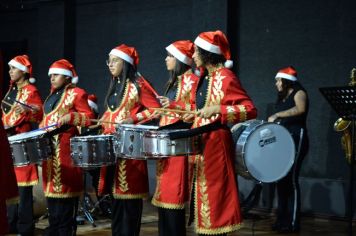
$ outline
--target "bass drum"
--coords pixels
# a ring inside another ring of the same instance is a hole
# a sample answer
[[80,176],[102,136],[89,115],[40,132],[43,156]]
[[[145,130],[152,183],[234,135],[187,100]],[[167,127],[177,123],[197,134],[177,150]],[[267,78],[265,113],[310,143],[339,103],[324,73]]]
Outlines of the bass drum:
[[248,179],[254,179],[259,182],[265,183],[269,183],[277,181],[287,175],[294,162],[296,150],[294,142],[292,137],[288,130],[282,126],[274,123],[265,122],[260,120],[250,120],[243,123],[236,124],[231,130],[235,145],[235,166],[238,174]]
[[39,166],[38,169],[39,179],[39,183],[33,187],[33,205],[34,215],[36,218],[42,216],[46,214],[47,210],[47,204],[46,199],[44,195],[42,183],[42,167]]

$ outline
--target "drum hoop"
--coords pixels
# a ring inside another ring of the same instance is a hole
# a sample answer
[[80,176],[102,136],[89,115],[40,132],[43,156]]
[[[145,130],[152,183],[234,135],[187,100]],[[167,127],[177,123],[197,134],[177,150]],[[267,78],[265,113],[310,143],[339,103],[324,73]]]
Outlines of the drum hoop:
[[34,140],[44,139],[48,138],[43,134],[40,134],[35,136],[23,138],[22,139],[12,140],[10,141],[9,139],[9,144],[24,143]]

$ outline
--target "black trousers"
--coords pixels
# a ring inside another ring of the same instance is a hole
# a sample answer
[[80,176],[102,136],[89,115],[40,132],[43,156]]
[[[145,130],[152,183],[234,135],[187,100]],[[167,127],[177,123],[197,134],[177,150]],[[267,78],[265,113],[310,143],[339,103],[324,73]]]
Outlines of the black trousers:
[[49,215],[49,226],[47,230],[45,235],[52,236],[69,236],[76,235],[77,224],[76,219],[78,207],[78,196],[73,198],[47,198],[48,211]]
[[140,232],[141,220],[143,205],[143,199],[113,199],[112,208],[112,236],[138,236]]
[[185,210],[183,209],[167,209],[158,207],[159,219],[158,225],[159,231],[159,236],[185,236],[186,234],[185,217]]
[[33,235],[35,226],[33,212],[33,195],[32,191],[34,186],[25,186],[23,187],[19,187],[19,195],[20,199],[19,204],[15,204],[8,206],[7,210],[8,216],[8,221],[11,233],[17,233],[23,235]]
[[[300,226],[300,208],[301,202],[300,197],[299,176],[302,163],[307,152],[309,147],[309,142],[307,134],[304,134],[302,141],[299,155],[296,158],[292,168],[286,176],[277,182],[276,186],[277,188],[278,201],[277,216],[277,225],[281,228],[287,228],[293,230],[299,230]],[[296,135],[292,135],[296,145],[298,148],[300,138]]]

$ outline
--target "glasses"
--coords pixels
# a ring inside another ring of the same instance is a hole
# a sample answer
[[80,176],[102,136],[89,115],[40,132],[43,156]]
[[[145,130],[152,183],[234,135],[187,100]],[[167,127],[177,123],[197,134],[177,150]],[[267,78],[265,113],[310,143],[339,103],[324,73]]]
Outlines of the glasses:
[[117,59],[111,59],[113,60],[107,59],[106,61],[106,65],[109,66],[111,64],[116,64],[121,60]]

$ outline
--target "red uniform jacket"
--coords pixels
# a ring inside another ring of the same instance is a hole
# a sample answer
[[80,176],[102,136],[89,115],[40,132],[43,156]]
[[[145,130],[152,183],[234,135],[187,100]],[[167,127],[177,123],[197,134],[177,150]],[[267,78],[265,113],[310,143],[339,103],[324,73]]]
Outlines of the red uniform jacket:
[[[188,181],[188,159],[184,156],[179,157],[172,157],[157,161],[156,178],[157,180],[155,193],[152,200],[152,204],[158,207],[170,209],[184,209],[184,203],[189,200]],[[175,100],[171,102],[169,108],[183,110],[190,110],[192,102],[192,91],[195,91],[200,78],[193,74],[192,74],[190,70],[178,78],[178,86]],[[167,116],[162,116],[160,122],[160,126],[172,124],[179,121],[179,118],[175,118],[178,114],[170,111]]]
[[[22,83],[17,85],[17,93],[16,100],[31,106],[34,107],[39,108],[38,111],[30,110],[25,113],[19,114],[15,113],[14,106],[9,109],[2,105],[2,120],[5,127],[16,127],[15,130],[16,134],[27,132],[31,130],[31,122],[38,123],[41,121],[42,115],[42,101],[39,94],[37,88],[26,80]],[[18,186],[29,186],[34,185],[38,183],[38,172],[37,168],[35,164],[30,165],[21,167],[15,167],[15,171],[18,184]],[[11,84],[10,88],[5,97],[4,100],[15,105],[17,104],[13,101],[8,101],[8,95],[11,90],[16,88]]]
[[73,166],[73,162],[70,155],[70,138],[78,134],[78,130],[76,126],[84,127],[90,125],[90,121],[94,116],[94,115],[87,101],[88,94],[82,89],[69,84],[66,87],[56,107],[52,111],[47,114],[45,113],[40,126],[45,127],[57,123],[60,117],[66,114],[70,114],[71,118],[69,124],[74,126],[69,129],[57,135],[53,136],[52,141],[52,146],[54,151],[54,155],[46,161],[43,162],[43,188],[46,197],[59,198],[66,198],[80,196],[83,188],[82,170],[78,167]]
[[[242,219],[240,209],[238,194],[238,190],[234,168],[234,146],[229,129],[220,129],[203,134],[203,146],[205,147],[202,155],[196,155],[192,160],[194,180],[191,186],[194,191],[194,211],[195,229],[198,234],[214,234],[231,232],[240,228]],[[222,67],[218,67],[214,70],[209,72],[208,78],[203,78],[209,80],[207,95],[204,106],[220,105],[221,109],[221,114],[217,114],[208,119],[195,117],[193,127],[199,127],[214,122],[219,122],[223,124],[242,122],[246,120],[255,118],[257,114],[256,109],[235,75],[228,69]]]
[[[153,114],[153,110],[144,108],[161,107],[156,97],[156,93],[146,80],[141,76],[137,81],[139,86],[139,90],[135,85],[135,84],[127,80],[125,86],[125,90],[120,104],[117,109],[112,110],[108,107],[101,119],[102,121],[119,122],[130,117],[134,120],[135,123],[149,117]],[[114,179],[113,196],[117,199],[137,199],[146,197],[148,192],[148,174],[146,161],[140,160],[133,160],[119,159],[116,165],[116,169]],[[99,183],[99,193],[102,194],[105,187],[105,180],[106,168],[102,168]],[[105,123],[103,125],[105,134],[110,134],[115,133],[115,125]]]
[[0,161],[0,187],[2,191],[0,195],[0,235],[7,233],[8,229],[6,205],[16,203],[18,200],[18,190],[16,180],[16,178],[13,167],[10,149],[6,133],[3,127],[2,121],[0,124],[0,146],[1,150]]

